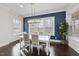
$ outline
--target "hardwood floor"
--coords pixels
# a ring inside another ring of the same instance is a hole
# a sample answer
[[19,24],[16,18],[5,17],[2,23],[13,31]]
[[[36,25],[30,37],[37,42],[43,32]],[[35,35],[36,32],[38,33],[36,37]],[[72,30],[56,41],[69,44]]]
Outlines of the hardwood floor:
[[58,56],[79,56],[79,53],[78,53],[72,49],[72,48],[67,45],[65,45],[58,43],[54,43],[53,41],[52,45],[51,45],[54,50],[54,52],[55,54],[53,55]]
[[[63,45],[59,43],[51,42],[50,51],[50,56],[79,56],[79,53],[78,53],[72,49],[72,48],[67,45]],[[17,42],[14,42],[8,45],[1,47],[0,48],[0,56],[21,56],[20,52],[19,48],[20,50],[19,45],[19,43],[18,42],[20,41],[15,41]],[[46,53],[42,50],[39,51],[41,52],[40,56],[46,56]],[[34,48],[34,53],[31,55],[37,56],[37,50],[38,49]]]

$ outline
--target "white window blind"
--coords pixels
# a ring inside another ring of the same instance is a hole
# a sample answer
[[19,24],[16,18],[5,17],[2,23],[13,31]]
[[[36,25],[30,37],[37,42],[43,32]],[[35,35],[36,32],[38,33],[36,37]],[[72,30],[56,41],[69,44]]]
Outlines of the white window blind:
[[31,19],[28,21],[29,27],[29,33],[32,34],[32,33],[42,35],[55,35],[55,17],[46,17],[44,18],[39,18]]

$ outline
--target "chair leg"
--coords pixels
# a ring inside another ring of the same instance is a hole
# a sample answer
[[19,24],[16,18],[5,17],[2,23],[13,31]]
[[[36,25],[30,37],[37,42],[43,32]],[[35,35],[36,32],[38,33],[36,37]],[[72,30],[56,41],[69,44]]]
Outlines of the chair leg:
[[30,46],[29,44],[29,46],[29,53],[31,49]]
[[31,51],[33,54],[33,47],[32,45],[31,48],[32,51]]
[[21,38],[20,40],[20,50],[21,48]]
[[38,55],[39,57],[40,50],[38,45]]

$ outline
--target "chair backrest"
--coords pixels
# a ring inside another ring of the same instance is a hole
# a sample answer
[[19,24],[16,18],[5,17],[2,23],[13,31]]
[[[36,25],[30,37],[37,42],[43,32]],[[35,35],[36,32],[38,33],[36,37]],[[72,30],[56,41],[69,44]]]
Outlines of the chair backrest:
[[27,41],[28,43],[29,39],[29,35],[27,34],[23,34],[25,43]]
[[32,34],[32,44],[38,44],[39,42],[39,40],[38,35],[34,34]]

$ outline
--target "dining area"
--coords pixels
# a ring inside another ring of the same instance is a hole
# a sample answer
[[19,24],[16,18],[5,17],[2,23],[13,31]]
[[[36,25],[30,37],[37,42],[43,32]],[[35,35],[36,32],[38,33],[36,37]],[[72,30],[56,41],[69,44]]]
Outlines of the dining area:
[[20,45],[20,54],[23,56],[35,56],[33,55],[39,56],[43,55],[48,56],[50,55],[50,50],[49,52],[50,48],[50,36],[44,35],[40,35],[33,33],[35,34],[29,34],[25,32],[19,35]]
[[[48,56],[49,54],[50,56],[50,51],[49,53],[50,48],[50,44],[51,36],[55,36],[55,17],[53,16],[49,17],[45,17],[39,18],[40,17],[34,18],[27,18],[27,16],[24,20],[24,24],[23,27],[24,25],[23,29],[23,33],[21,33],[19,37],[20,39],[20,49],[21,51],[25,56],[24,52],[27,52],[25,53],[27,54],[28,53],[30,55],[34,55],[34,51],[34,50],[38,52],[35,52],[35,55],[39,56],[40,54],[41,56],[41,52],[43,54],[41,51],[45,52],[44,53],[44,55]],[[54,39],[53,37],[52,39]],[[23,53],[23,49],[24,51]]]

